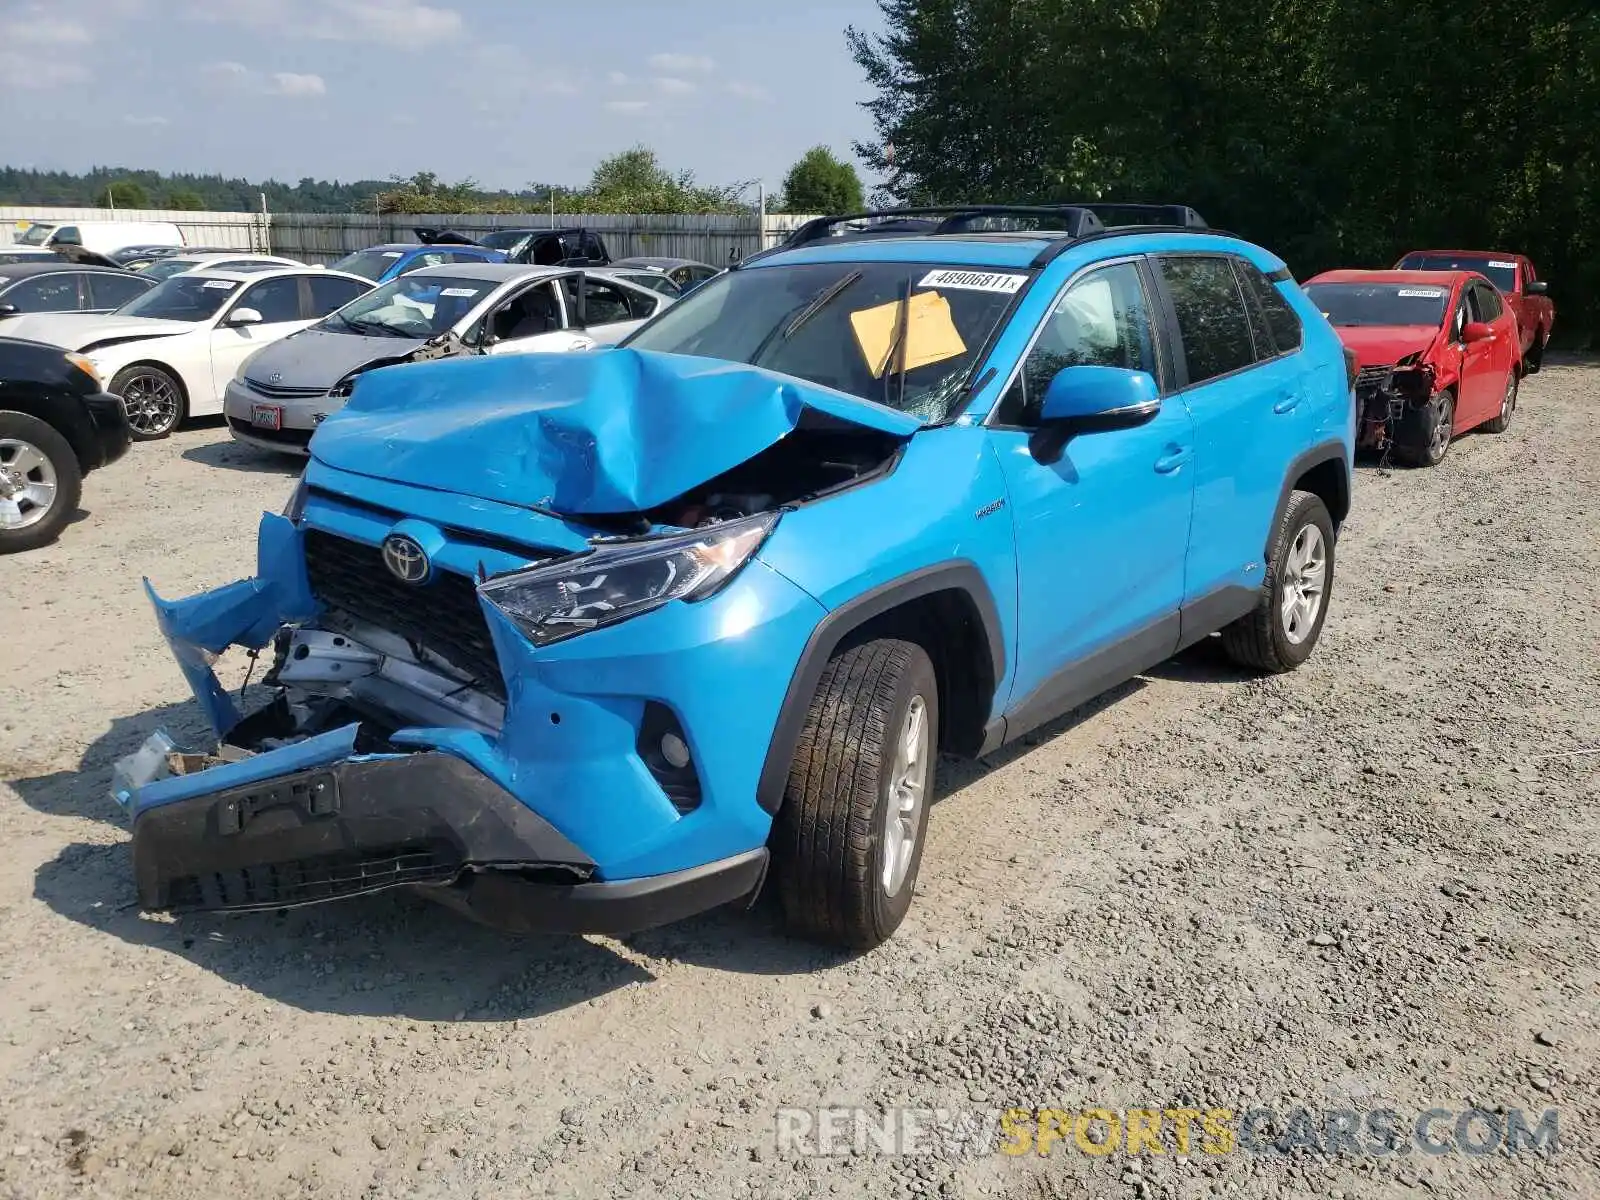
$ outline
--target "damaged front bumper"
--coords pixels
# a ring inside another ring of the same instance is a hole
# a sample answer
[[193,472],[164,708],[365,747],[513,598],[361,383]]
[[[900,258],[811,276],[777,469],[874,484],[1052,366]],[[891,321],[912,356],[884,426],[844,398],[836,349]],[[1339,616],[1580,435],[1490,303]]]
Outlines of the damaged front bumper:
[[[354,725],[308,741],[274,766],[307,765],[260,778],[260,757],[153,784],[135,824],[133,860],[141,907],[174,912],[275,909],[356,896],[402,886],[416,889],[483,923],[516,932],[631,933],[755,894],[765,871],[765,848],[663,876],[621,881],[598,881],[594,861],[540,816],[462,760],[437,751],[400,755],[351,755],[357,733]],[[205,791],[176,800],[162,796],[200,785]]]
[[[753,565],[725,592],[536,652],[484,603],[505,685],[503,696],[423,688],[427,664],[376,654],[356,635],[336,634],[306,575],[305,529],[270,514],[261,521],[257,577],[178,601],[163,600],[146,584],[164,636],[221,742],[215,755],[167,754],[163,777],[135,780],[116,796],[130,815],[139,903],[152,911],[272,910],[407,887],[495,927],[515,931],[627,933],[756,895],[765,874],[770,817],[754,800],[761,758],[746,740],[698,733],[772,724],[782,689],[770,687],[776,661],[793,661],[822,612],[816,602],[770,569]],[[677,714],[698,766],[700,792],[690,805],[664,791],[636,750],[654,715],[668,709]],[[233,644],[275,658],[265,680],[277,690],[272,704],[243,716],[211,666]],[[336,670],[360,676],[356,708],[296,690],[308,677]],[[373,721],[370,706],[402,693],[413,706],[409,720]],[[739,638],[762,613],[760,653]],[[740,687],[744,676],[762,682],[759,696]]]
[[1392,448],[1398,428],[1407,410],[1427,403],[1435,388],[1435,374],[1433,368],[1427,364],[1403,363],[1399,365],[1375,365],[1361,368],[1355,377],[1354,388],[1357,406],[1357,450],[1384,454]]

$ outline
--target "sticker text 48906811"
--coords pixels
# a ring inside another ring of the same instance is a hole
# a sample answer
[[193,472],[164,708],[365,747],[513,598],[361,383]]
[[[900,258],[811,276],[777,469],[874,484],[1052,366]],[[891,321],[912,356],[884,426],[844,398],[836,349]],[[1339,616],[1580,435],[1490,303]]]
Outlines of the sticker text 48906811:
[[1020,274],[951,269],[930,270],[918,283],[918,288],[943,288],[985,291],[1006,294],[1015,294],[1026,281],[1027,275]]

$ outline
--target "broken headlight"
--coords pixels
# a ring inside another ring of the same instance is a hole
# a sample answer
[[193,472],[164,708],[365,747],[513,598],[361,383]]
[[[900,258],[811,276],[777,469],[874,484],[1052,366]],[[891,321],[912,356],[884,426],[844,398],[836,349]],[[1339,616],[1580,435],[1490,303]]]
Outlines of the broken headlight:
[[298,478],[296,486],[288,502],[282,512],[282,516],[292,523],[298,525],[304,512],[308,495],[308,485],[304,471]]
[[755,553],[778,520],[778,513],[769,513],[724,523],[687,534],[602,545],[584,555],[491,578],[479,584],[479,592],[509,618],[536,645],[543,646],[653,610],[673,600],[696,601],[710,596],[728,582]]

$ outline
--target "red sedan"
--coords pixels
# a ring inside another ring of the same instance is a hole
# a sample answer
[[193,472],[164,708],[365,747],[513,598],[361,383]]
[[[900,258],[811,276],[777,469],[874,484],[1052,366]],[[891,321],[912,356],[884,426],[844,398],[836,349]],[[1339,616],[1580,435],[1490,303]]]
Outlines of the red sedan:
[[1481,426],[1497,434],[1507,427],[1515,408],[1521,371],[1517,323],[1500,294],[1484,276],[1468,271],[1339,270],[1322,273],[1304,284],[1307,294],[1325,315],[1357,362],[1358,447],[1393,454],[1399,461],[1418,466],[1432,466],[1443,458],[1454,436]]

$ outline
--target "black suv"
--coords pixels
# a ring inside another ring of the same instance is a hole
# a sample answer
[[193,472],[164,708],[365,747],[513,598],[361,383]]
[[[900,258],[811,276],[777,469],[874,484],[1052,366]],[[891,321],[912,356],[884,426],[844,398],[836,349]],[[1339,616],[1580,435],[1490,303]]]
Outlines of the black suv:
[[130,428],[121,398],[107,393],[87,358],[44,343],[12,338],[0,338],[0,554],[31,549],[52,542],[78,507],[84,474],[117,460],[130,445]]

